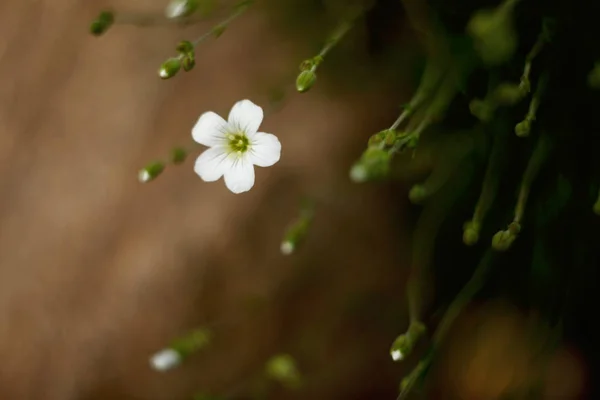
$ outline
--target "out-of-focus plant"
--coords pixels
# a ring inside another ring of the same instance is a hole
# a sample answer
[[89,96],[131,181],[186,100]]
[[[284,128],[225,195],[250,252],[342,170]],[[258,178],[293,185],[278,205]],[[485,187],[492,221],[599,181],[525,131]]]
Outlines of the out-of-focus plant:
[[[162,16],[102,11],[90,26],[91,34],[101,35],[116,24],[148,26],[159,24],[191,25],[224,14],[216,24],[196,39],[182,42],[158,69],[158,77],[168,80],[193,69],[199,44],[223,34],[228,26],[252,7],[263,7],[279,18],[292,21],[285,26],[312,38],[322,34],[321,48],[301,62],[295,85],[297,93],[306,93],[321,81],[317,76],[339,45],[356,39],[352,30],[361,27],[374,32],[383,21],[368,22],[374,11],[398,6],[414,29],[425,61],[417,90],[395,120],[371,136],[362,155],[349,170],[349,179],[358,182],[426,177],[409,189],[408,199],[421,209],[413,237],[411,267],[407,288],[409,320],[407,331],[394,340],[389,353],[394,361],[402,361],[412,352],[426,347],[424,355],[400,385],[400,400],[425,380],[454,321],[468,303],[486,287],[494,287],[526,308],[540,310],[547,324],[560,333],[576,303],[590,293],[585,283],[594,276],[593,268],[598,264],[600,200],[600,124],[595,116],[599,103],[600,73],[600,25],[595,20],[600,8],[595,2],[574,1],[488,0],[463,0],[456,2],[409,0],[340,0],[240,1],[229,5],[217,0],[171,0]],[[264,110],[250,102],[230,113],[228,121],[206,112],[192,131],[197,142],[210,147],[196,163],[196,171],[207,182],[224,176],[227,186],[236,194],[250,189],[255,179],[252,165],[271,166],[279,159],[280,144],[273,135],[258,132]],[[178,341],[152,358],[152,365],[159,370],[169,369],[209,344],[209,331],[201,330]],[[281,252],[291,255],[310,231],[315,203],[305,202],[299,216],[284,235]],[[300,375],[291,355],[279,355],[267,362],[265,379],[277,380],[292,389],[301,384]],[[176,146],[168,160],[152,162],[138,173],[141,183],[157,178],[168,164],[182,164],[193,149]],[[459,291],[435,276],[463,276],[473,274]],[[452,299],[430,297],[434,284],[440,293],[452,293]],[[433,307],[445,310],[440,321],[435,323]],[[464,261],[480,257],[479,267]],[[302,22],[309,18],[320,23],[313,26]],[[460,237],[450,225],[464,228]],[[491,274],[502,283],[490,282]]]

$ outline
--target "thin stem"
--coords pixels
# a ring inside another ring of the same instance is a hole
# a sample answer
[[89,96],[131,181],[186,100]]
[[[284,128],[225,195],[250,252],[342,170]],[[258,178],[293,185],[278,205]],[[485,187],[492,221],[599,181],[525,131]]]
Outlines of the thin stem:
[[551,149],[551,142],[549,138],[545,133],[539,137],[536,147],[528,164],[522,180],[517,203],[515,210],[514,218],[513,222],[520,224],[522,220],[531,186],[538,173],[549,154],[549,150]]
[[420,106],[429,98],[431,94],[437,87],[443,75],[442,71],[437,64],[430,60],[428,61],[419,86],[415,94],[406,107],[389,129],[394,130],[398,128],[402,122],[412,115],[416,109]]
[[458,197],[470,181],[469,169],[462,173],[455,174],[455,179],[442,187],[436,195],[435,199],[431,199],[426,205],[418,221],[414,235],[413,250],[410,275],[407,285],[407,291],[410,322],[423,320],[423,314],[426,304],[424,292],[426,273],[429,272],[436,237],[440,227]]
[[424,375],[433,361],[435,355],[441,346],[447,335],[457,318],[463,311],[466,306],[471,302],[473,298],[481,289],[485,281],[492,264],[493,251],[488,249],[480,262],[471,278],[458,294],[450,305],[445,313],[432,338],[432,346],[428,353],[419,363],[407,378],[408,380],[407,384],[399,394],[397,400],[405,400],[416,384]]
[[228,25],[247,11],[252,2],[247,2],[240,5],[236,6],[235,12],[205,33],[196,39],[192,42],[191,42],[194,47],[197,47],[200,43],[209,38],[223,31]]

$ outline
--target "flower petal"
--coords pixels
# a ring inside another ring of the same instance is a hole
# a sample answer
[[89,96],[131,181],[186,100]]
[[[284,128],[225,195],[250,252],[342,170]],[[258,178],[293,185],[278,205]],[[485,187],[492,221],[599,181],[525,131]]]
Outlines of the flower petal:
[[231,167],[225,172],[224,177],[225,183],[228,189],[234,193],[238,194],[249,190],[253,187],[255,180],[254,168],[248,157],[238,157],[233,163]]
[[233,106],[229,114],[228,121],[231,127],[235,129],[242,130],[248,137],[252,137],[257,132],[259,127],[262,122],[264,114],[263,113],[263,109],[249,100],[241,100]]
[[251,139],[251,146],[249,152],[250,161],[255,165],[262,167],[267,167],[272,165],[279,161],[281,152],[281,143],[275,135],[261,132],[257,132]]
[[197,159],[195,163],[194,170],[200,177],[200,178],[206,182],[212,182],[217,180],[222,177],[225,172],[230,169],[235,159],[228,155],[224,146],[215,146],[204,151]]
[[214,112],[204,112],[199,118],[192,130],[192,136],[195,141],[203,145],[210,147],[223,144],[225,140],[225,135],[227,128],[227,121]]

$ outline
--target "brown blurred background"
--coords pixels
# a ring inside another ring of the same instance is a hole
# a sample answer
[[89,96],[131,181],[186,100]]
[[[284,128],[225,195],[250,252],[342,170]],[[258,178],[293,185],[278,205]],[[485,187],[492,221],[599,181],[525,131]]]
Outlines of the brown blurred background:
[[[283,145],[282,160],[272,168],[257,170],[256,186],[247,194],[232,195],[221,182],[204,183],[193,173],[193,156],[182,166],[168,168],[158,180],[146,185],[137,182],[137,170],[152,160],[165,157],[173,146],[191,143],[190,130],[200,114],[208,109],[226,115],[233,103],[245,97],[266,106],[271,88],[292,83],[300,61],[313,53],[308,43],[280,31],[267,14],[251,10],[216,41],[207,41],[198,48],[196,70],[163,83],[155,72],[179,40],[196,37],[211,26],[210,22],[183,29],[171,25],[145,29],[118,25],[100,39],[87,34],[88,24],[108,4],[119,9],[161,12],[166,1],[85,2],[81,0],[3,0],[0,4],[0,346],[0,400],[186,399],[199,390],[245,397],[269,356],[283,351],[296,357],[305,385],[297,392],[274,390],[270,399],[394,399],[401,377],[416,360],[394,365],[388,355],[389,345],[406,327],[404,288],[409,252],[404,189],[385,184],[354,185],[348,181],[348,168],[362,150],[369,135],[392,121],[402,93],[389,85],[385,74],[375,71],[365,83],[338,91],[325,72],[314,89],[302,96],[291,91],[281,110],[266,117],[263,130],[277,134]],[[480,304],[461,319],[433,375],[437,383],[429,397],[444,399],[500,399],[507,387],[520,388],[543,375],[550,398],[575,398],[585,374],[575,353],[563,349],[551,360],[535,360],[526,336],[532,319],[506,305]],[[179,335],[199,326],[213,326],[216,336],[211,347],[172,372],[160,373],[150,370],[149,357]],[[290,258],[278,253],[284,229],[297,215],[300,198],[309,195],[317,201],[316,220],[304,245]]]
[[[381,82],[343,96],[318,86],[305,96],[292,93],[282,110],[266,118],[263,128],[278,135],[283,145],[282,161],[274,167],[258,170],[255,188],[245,195],[232,195],[221,182],[205,184],[192,172],[193,156],[183,166],[170,168],[157,180],[145,186],[137,182],[137,169],[154,159],[164,157],[172,146],[191,142],[190,130],[201,112],[212,110],[225,115],[234,102],[246,97],[265,105],[268,89],[293,76],[302,57],[302,44],[276,33],[267,18],[254,10],[238,21],[218,40],[201,44],[194,72],[163,83],[155,70],[170,55],[177,40],[194,37],[211,26],[138,28],[118,25],[100,39],[86,34],[89,23],[106,3],[75,0],[3,1],[0,5],[0,316],[0,399],[186,399],[198,389],[244,393],[244,385],[272,354],[283,351],[295,355],[306,382],[297,398],[366,399],[395,393],[399,376],[387,354],[389,343],[404,325],[402,280],[406,246],[391,192],[386,185],[354,186],[347,181],[347,170],[372,131],[388,121],[391,109]],[[148,356],[188,329],[217,322],[215,344],[174,372],[161,374],[149,369]],[[318,204],[315,226],[298,254],[287,258],[278,253],[284,227],[297,215],[300,197],[314,195]],[[111,7],[161,12],[164,0],[111,2]]]

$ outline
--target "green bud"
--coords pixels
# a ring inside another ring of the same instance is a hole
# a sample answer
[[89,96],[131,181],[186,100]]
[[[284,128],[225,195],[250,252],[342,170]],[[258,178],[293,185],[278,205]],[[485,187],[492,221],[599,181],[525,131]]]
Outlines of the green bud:
[[464,244],[468,246],[472,246],[479,242],[479,234],[480,228],[479,224],[473,221],[469,221],[464,224],[463,239]]
[[110,27],[114,22],[114,14],[109,11],[102,11],[99,15],[92,23],[90,26],[90,33],[95,36],[99,36],[105,33]]
[[300,384],[301,378],[294,359],[293,357],[287,354],[281,354],[275,356],[268,360],[265,370],[266,376],[270,379],[276,381],[289,388],[297,388]]
[[389,129],[384,131],[383,131],[385,135],[385,145],[389,147],[393,146],[397,138],[397,132],[391,129]]
[[172,0],[165,9],[165,16],[170,19],[176,19],[186,17],[192,15],[197,9],[199,4],[199,0]]
[[163,171],[165,167],[162,162],[155,162],[150,164],[138,172],[138,180],[143,183],[145,183],[153,180],[160,175]]
[[374,147],[369,147],[363,154],[361,158],[351,169],[350,174],[351,179],[356,182],[363,182],[370,179],[377,179],[386,176],[389,172],[391,157],[391,155],[388,151]]
[[188,72],[194,68],[195,64],[195,59],[192,52],[188,56],[184,57],[182,63],[182,67],[185,72]]
[[588,86],[593,89],[600,89],[600,62],[596,62],[593,69],[592,69],[588,75]]
[[474,40],[474,46],[480,57],[485,64],[492,66],[502,64],[510,60],[516,50],[518,42],[512,16],[511,8],[503,5],[493,10],[479,10],[472,16],[467,26],[467,31]]
[[479,99],[474,99],[470,102],[469,107],[471,114],[483,122],[488,122],[492,119],[495,109],[489,102]]
[[593,206],[593,211],[596,215],[600,216],[600,199],[598,199]]
[[368,146],[376,146],[383,142],[385,139],[386,135],[386,131],[382,131],[375,134],[370,137],[368,142]]
[[302,211],[300,217],[287,229],[280,247],[281,254],[288,255],[293,253],[297,247],[305,238],[311,225],[313,218],[314,206],[312,202],[308,202],[302,206]]
[[511,83],[502,83],[497,86],[494,92],[493,98],[496,103],[502,105],[511,106],[519,102],[523,98],[525,93],[522,88],[518,85]]
[[189,53],[194,51],[194,47],[192,43],[190,41],[184,40],[179,43],[176,48],[176,51],[185,55]]
[[531,124],[530,120],[526,119],[525,120],[518,123],[515,127],[515,134],[519,137],[525,137],[529,136],[531,129]]
[[394,361],[399,361],[405,359],[412,351],[415,345],[426,331],[425,325],[420,322],[416,321],[410,324],[408,331],[404,334],[398,336],[393,343],[390,350],[390,355]]
[[160,78],[165,80],[171,78],[176,75],[179,71],[181,67],[181,62],[178,57],[174,57],[169,59],[164,63],[161,66],[158,72]]
[[309,90],[315,84],[317,76],[313,69],[308,69],[310,70],[305,70],[300,73],[297,78],[296,83],[296,88],[298,92],[303,93]]
[[493,237],[492,242],[492,247],[497,251],[505,251],[509,249],[516,238],[517,237],[508,230],[504,231],[500,231],[496,233]]
[[207,347],[210,343],[212,339],[212,333],[209,329],[205,328],[201,328],[192,332],[186,336],[176,340],[171,344],[170,348],[178,352],[182,357],[186,357],[203,349]]
[[423,186],[425,185],[417,184],[413,186],[412,187],[409,192],[409,200],[414,204],[420,204],[426,199],[428,194],[426,188]]
[[184,148],[178,147],[177,148],[173,148],[171,151],[170,160],[172,163],[177,165],[182,163],[186,160],[187,156],[187,152]]

